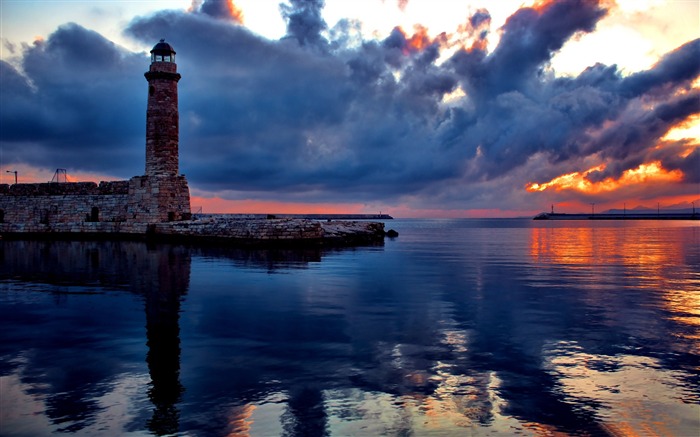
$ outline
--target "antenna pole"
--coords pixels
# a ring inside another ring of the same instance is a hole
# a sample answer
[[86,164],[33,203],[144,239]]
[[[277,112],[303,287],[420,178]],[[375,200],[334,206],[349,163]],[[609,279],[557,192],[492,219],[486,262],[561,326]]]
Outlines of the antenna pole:
[[19,183],[18,182],[18,171],[14,170],[12,171],[5,171],[8,173],[14,173],[15,184]]

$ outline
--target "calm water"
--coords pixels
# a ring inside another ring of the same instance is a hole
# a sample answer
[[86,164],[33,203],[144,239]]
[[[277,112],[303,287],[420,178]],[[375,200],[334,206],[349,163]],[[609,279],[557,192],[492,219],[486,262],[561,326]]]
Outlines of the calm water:
[[386,223],[402,235],[378,247],[323,251],[254,251],[117,242],[40,242],[0,241],[0,434],[4,436],[77,435],[297,436],[520,435],[696,435],[700,429],[700,222],[535,222],[528,220],[397,220]]

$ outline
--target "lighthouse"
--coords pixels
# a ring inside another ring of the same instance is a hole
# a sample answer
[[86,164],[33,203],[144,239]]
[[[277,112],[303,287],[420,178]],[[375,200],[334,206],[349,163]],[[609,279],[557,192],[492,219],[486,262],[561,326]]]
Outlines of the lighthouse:
[[162,175],[174,176],[178,174],[179,123],[178,102],[178,83],[181,77],[177,70],[175,59],[176,52],[171,45],[162,39],[151,50],[151,62],[149,71],[144,74],[148,83],[148,99],[146,121],[146,174],[151,176]]
[[146,114],[146,152],[145,175],[132,178],[129,185],[129,194],[128,217],[135,222],[157,223],[169,221],[186,220],[190,218],[190,198],[188,184],[184,175],[179,174],[179,134],[178,83],[181,77],[177,70],[175,60],[176,52],[170,44],[161,39],[151,50],[150,67],[144,75],[148,83],[148,92]]

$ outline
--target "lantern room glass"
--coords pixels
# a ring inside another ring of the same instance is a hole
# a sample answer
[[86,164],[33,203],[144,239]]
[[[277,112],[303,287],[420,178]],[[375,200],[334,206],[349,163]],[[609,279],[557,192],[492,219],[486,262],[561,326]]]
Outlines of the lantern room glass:
[[152,53],[151,56],[151,62],[170,62],[174,63],[175,61],[175,53],[171,53],[166,55]]

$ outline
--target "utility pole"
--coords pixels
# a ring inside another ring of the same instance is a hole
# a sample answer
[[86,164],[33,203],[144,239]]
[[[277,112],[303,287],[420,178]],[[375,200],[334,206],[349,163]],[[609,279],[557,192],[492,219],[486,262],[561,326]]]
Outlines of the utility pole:
[[594,210],[595,203],[591,203],[592,209],[592,215],[596,214],[595,213]]
[[18,171],[15,170],[11,171],[8,170],[7,173],[14,173],[14,177],[15,181],[14,183],[17,184],[18,182]]

